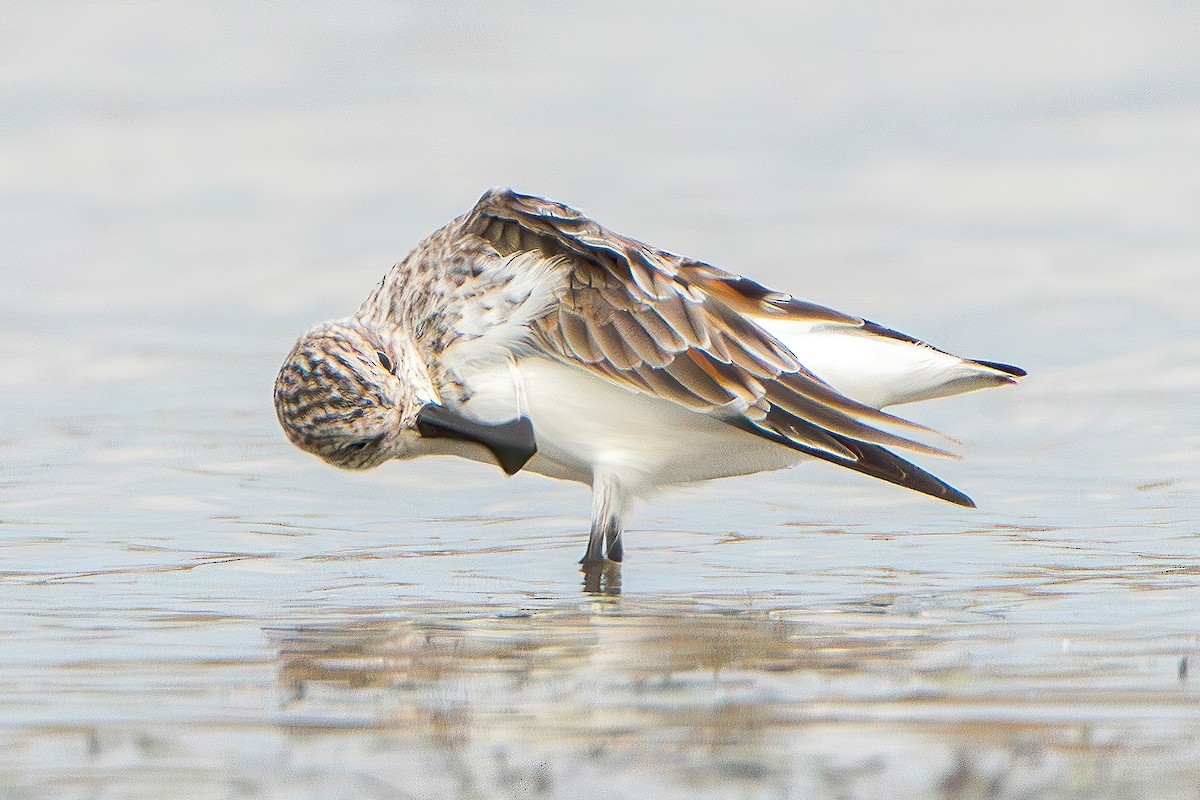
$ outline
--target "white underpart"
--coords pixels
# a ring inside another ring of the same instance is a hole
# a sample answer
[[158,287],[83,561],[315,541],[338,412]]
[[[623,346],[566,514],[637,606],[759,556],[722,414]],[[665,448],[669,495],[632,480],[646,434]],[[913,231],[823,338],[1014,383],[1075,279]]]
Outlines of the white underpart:
[[1009,382],[1011,378],[1001,371],[926,346],[868,332],[856,326],[834,323],[813,323],[780,318],[756,317],[755,321],[789,348],[804,366],[846,396],[877,408],[952,395]]
[[613,474],[631,494],[643,495],[659,487],[782,468],[803,460],[803,454],[740,430],[717,419],[690,411],[672,402],[630,391],[575,367],[540,357],[526,357],[516,362],[517,386],[507,361],[464,375],[474,393],[464,408],[474,417],[490,421],[510,419],[522,393],[536,434],[538,452],[525,469],[548,476],[589,483],[597,469]]

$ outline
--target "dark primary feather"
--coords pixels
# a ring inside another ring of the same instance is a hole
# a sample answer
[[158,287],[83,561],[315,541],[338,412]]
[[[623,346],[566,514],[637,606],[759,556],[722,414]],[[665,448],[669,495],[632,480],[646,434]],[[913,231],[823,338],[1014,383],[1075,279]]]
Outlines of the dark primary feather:
[[[781,434],[776,434],[770,438],[813,456],[888,482],[966,507],[975,507],[975,503],[966,495],[940,479],[908,461],[879,446],[832,434],[828,435],[843,446],[847,454],[844,458],[808,447]],[[746,430],[752,429],[741,422],[736,425]],[[796,424],[793,420],[789,420],[784,427]]]
[[[891,329],[868,320],[862,320],[859,325],[865,332],[929,348],[939,352],[946,352],[910,335]],[[966,359],[972,363],[993,369],[1014,378],[1024,377],[1028,374],[1024,369],[1008,364],[978,359]],[[1014,382],[998,376],[1000,382]]]
[[998,362],[989,361],[978,359],[970,359],[973,363],[994,369],[1007,374],[1013,377],[1023,377],[1027,375],[1026,370],[1015,366]]
[[875,427],[885,424],[924,432],[928,429],[848,398],[809,372],[784,345],[752,321],[751,316],[783,315],[793,319],[859,325],[871,323],[774,291],[753,281],[612,233],[565,205],[504,190],[487,192],[464,221],[463,233],[483,237],[502,257],[529,250],[560,258],[568,273],[560,302],[535,322],[535,336],[547,355],[576,364],[625,387],[659,396],[799,451],[964,506],[972,503],[965,495],[883,448],[890,445],[945,456],[947,452]]

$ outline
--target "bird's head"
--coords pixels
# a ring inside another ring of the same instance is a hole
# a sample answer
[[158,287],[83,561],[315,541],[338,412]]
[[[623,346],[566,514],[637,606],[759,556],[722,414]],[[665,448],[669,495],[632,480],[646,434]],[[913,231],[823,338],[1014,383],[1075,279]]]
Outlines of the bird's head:
[[344,469],[369,469],[391,458],[401,457],[417,436],[415,420],[420,408],[433,398],[426,369],[414,359],[407,342],[353,319],[319,324],[302,335],[287,358],[276,379],[274,396],[277,415],[289,440],[298,447]]
[[440,451],[434,439],[474,442],[488,449],[509,475],[520,469],[536,451],[531,425],[525,417],[497,424],[478,421],[440,404],[424,359],[409,338],[399,331],[384,331],[356,318],[319,324],[300,337],[277,376],[274,396],[277,415],[288,439],[298,447],[342,469],[366,470],[391,459],[402,459]]

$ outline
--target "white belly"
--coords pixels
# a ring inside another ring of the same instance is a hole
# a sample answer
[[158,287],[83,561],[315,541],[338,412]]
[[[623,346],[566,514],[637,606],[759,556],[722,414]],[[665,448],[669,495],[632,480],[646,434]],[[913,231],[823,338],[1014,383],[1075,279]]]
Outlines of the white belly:
[[524,383],[524,409],[532,421],[539,452],[525,468],[548,476],[590,483],[596,465],[613,471],[624,486],[638,492],[665,486],[788,467],[804,458],[799,452],[738,429],[716,419],[696,413],[668,401],[629,391],[584,371],[542,358],[526,358],[517,363],[516,377],[507,365],[491,367],[471,375],[468,382],[474,393],[466,408],[473,416],[494,420],[510,418],[521,405],[516,382]]

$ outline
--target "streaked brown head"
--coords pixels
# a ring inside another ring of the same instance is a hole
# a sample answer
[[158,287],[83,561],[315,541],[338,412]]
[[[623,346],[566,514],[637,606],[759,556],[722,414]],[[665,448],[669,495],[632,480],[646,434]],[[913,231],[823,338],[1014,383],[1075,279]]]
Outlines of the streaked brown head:
[[396,366],[403,354],[394,353],[393,343],[374,329],[354,319],[323,323],[309,330],[297,342],[277,376],[274,396],[277,415],[288,439],[298,447],[342,469],[369,469],[395,456],[395,439],[407,427],[411,432],[414,418],[422,402],[412,396],[411,388],[396,376]]

